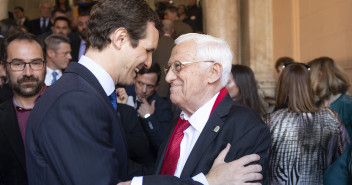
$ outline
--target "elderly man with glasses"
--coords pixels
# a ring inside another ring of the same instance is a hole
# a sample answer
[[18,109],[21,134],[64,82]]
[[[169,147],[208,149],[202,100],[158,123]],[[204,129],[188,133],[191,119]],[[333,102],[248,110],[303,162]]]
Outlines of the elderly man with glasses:
[[2,50],[1,56],[4,63],[10,85],[13,91],[13,98],[6,101],[0,104],[0,184],[25,185],[27,184],[27,177],[25,159],[24,137],[25,133],[26,123],[30,113],[32,110],[36,101],[44,92],[46,88],[44,83],[45,71],[45,64],[44,60],[45,56],[45,52],[44,43],[32,34],[21,32],[11,35],[4,39],[1,46]]
[[[160,148],[156,166],[156,174],[170,175],[168,180],[160,178],[156,181],[153,176],[136,177],[132,181],[132,185],[143,179],[143,184],[165,184],[172,181],[173,176],[184,178],[192,178],[203,184],[219,184],[211,179],[207,173],[212,169],[212,164],[220,152],[226,147],[228,152],[224,160],[227,162],[236,160],[244,156],[251,154],[258,154],[261,159],[253,163],[262,166],[262,170],[261,174],[247,175],[248,170],[244,169],[234,172],[232,176],[238,176],[239,184],[261,179],[250,179],[254,177],[263,177],[260,184],[268,184],[268,169],[266,161],[268,150],[271,142],[269,129],[255,112],[249,108],[232,101],[225,87],[228,81],[231,68],[232,56],[231,50],[226,42],[220,39],[207,35],[192,33],[179,36],[175,41],[176,45],[173,49],[169,60],[168,65],[165,69],[166,75],[166,81],[171,84],[170,93],[170,98],[172,102],[182,110],[179,119],[172,123],[173,129],[169,132],[166,142]],[[228,143],[232,145],[230,149]]]

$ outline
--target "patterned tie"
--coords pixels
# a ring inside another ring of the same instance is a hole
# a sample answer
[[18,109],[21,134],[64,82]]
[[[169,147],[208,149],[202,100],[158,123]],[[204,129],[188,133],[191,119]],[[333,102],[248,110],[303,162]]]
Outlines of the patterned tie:
[[184,136],[184,130],[186,130],[190,125],[190,123],[186,120],[182,120],[180,117],[177,125],[175,129],[169,145],[166,153],[160,174],[165,175],[174,175],[177,165],[180,154],[180,144]]
[[110,101],[112,104],[115,110],[117,110],[117,101],[115,92],[114,92],[108,96]]
[[56,76],[59,74],[55,71],[53,71],[52,74],[53,78],[51,84],[51,85],[57,80]]

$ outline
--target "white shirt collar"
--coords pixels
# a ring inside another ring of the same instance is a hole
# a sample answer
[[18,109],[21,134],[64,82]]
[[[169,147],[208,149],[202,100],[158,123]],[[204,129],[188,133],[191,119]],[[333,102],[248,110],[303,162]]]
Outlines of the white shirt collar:
[[204,127],[210,116],[211,111],[216,100],[219,94],[219,92],[213,96],[209,101],[202,106],[190,117],[184,112],[182,111],[180,115],[181,118],[189,121],[190,124],[200,133],[201,133]]
[[97,79],[103,88],[107,96],[108,96],[114,92],[115,90],[115,85],[113,80],[111,76],[99,65],[96,62],[89,58],[83,55],[82,55],[79,61],[79,63],[86,67],[87,69],[93,73],[93,74]]
[[53,71],[56,71],[58,75],[62,76],[60,75],[62,75],[62,71],[60,70],[54,70],[47,66],[46,68],[47,74],[50,74],[51,75]]

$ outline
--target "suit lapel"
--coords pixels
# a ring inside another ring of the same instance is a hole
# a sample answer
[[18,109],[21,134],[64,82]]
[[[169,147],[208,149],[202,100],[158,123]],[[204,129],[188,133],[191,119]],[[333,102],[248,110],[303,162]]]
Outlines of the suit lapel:
[[20,162],[24,170],[26,169],[25,160],[25,154],[24,145],[18,124],[16,113],[12,104],[12,99],[11,99],[3,103],[3,110],[1,110],[2,114],[0,122],[0,128],[3,132],[7,139],[16,156]]
[[[224,123],[225,122],[221,119],[228,114],[232,104],[232,101],[229,95],[227,94],[214,110],[206,124],[196,143],[193,148],[188,158],[181,174],[181,177],[189,177],[193,175],[193,171],[194,171],[201,158],[200,156],[204,155],[204,153],[208,148],[209,144],[213,142],[217,135],[222,131],[221,128],[223,128]],[[217,131],[214,130],[217,126],[221,129]]]

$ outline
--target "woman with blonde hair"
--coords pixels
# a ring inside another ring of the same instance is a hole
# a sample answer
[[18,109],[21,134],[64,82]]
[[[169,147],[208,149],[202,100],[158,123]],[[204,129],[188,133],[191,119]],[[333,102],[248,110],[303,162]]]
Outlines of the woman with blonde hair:
[[328,108],[323,108],[315,106],[313,90],[311,86],[309,71],[307,65],[299,63],[292,63],[285,67],[280,75],[276,91],[276,111],[267,115],[265,120],[270,129],[272,140],[269,162],[271,185],[282,184],[297,184],[306,185],[323,184],[323,173],[341,154],[349,143],[349,139],[345,127],[340,121],[337,114]]

